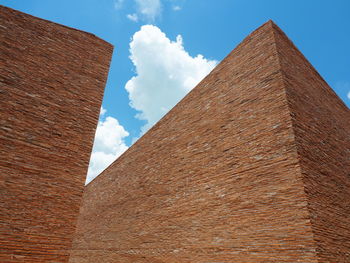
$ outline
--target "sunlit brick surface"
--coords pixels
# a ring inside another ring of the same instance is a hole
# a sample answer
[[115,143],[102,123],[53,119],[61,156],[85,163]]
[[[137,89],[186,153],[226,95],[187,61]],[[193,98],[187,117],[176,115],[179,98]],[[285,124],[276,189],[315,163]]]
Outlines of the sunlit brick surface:
[[320,262],[350,262],[350,111],[298,50],[288,41],[283,33],[276,29],[276,41],[285,84],[292,117],[296,143],[299,156],[302,176],[307,197],[314,238],[317,243],[317,254]]
[[132,263],[286,262],[349,262],[350,197],[349,186],[349,111],[346,107],[281,31],[272,22],[268,22],[251,34],[229,55],[189,94],[158,123],[112,165],[86,187],[70,260],[71,263],[99,262]]
[[112,51],[112,46],[93,35],[30,16],[8,8],[0,6],[0,162],[0,262],[67,262],[81,200],[88,163]]

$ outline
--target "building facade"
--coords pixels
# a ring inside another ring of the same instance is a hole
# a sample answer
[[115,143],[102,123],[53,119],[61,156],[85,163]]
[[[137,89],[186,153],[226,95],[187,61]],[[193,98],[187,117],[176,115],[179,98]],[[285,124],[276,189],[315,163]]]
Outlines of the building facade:
[[84,188],[84,183],[113,47],[94,35],[50,22],[4,7],[0,7],[0,123],[0,262],[82,262],[145,263],[264,262],[350,262],[350,117],[349,110],[289,39],[272,21],[267,22],[248,36],[195,88],[163,118],[98,177]]
[[71,263],[86,262],[145,263],[264,262],[350,262],[350,179],[349,175],[350,123],[349,110],[287,37],[273,22],[269,21],[251,34],[239,45],[194,89],[161,120],[98,177],[86,187],[70,260]]
[[0,123],[0,193],[1,197],[0,208],[0,262],[67,262],[80,205],[94,136],[113,48],[110,44],[93,35],[44,20],[1,6],[0,11]]

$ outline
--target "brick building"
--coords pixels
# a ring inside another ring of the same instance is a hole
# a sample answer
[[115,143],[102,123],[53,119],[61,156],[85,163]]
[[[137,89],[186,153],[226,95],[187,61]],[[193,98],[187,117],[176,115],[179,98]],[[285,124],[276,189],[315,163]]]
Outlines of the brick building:
[[[106,170],[85,188],[78,224],[76,222],[95,128],[112,50],[112,46],[92,35],[27,15],[1,6],[0,11],[1,54],[0,95],[0,176],[0,262],[68,262],[74,263],[91,262],[138,263],[255,262],[350,262],[350,111],[274,22],[269,21],[251,34],[235,49],[194,89],[159,122]],[[75,226],[76,231],[70,256],[69,251]]]
[[0,5],[0,155],[0,262],[67,262],[80,205],[91,150],[113,47],[104,41],[91,34],[46,21]]
[[193,90],[147,133],[98,177],[86,187],[70,260],[71,263],[90,262],[138,263],[271,262],[350,262],[350,165],[349,161],[350,139],[350,119],[349,110],[288,38],[273,22],[269,21],[251,34],[235,49]]

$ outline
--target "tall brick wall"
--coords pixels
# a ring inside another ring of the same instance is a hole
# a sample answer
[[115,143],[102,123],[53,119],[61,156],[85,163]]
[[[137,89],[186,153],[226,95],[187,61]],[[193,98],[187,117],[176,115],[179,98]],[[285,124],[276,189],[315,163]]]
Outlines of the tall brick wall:
[[209,75],[146,134],[106,170],[86,187],[70,260],[71,263],[86,262],[143,263],[247,262],[349,262],[349,150],[349,111],[294,46],[272,22],[268,22],[251,34],[218,65]]
[[0,7],[0,167],[0,262],[67,262],[69,252],[78,214],[95,130],[112,52],[112,46],[93,35],[47,21],[1,6]]
[[350,111],[331,89],[312,66],[280,30],[276,29],[275,32],[283,77],[288,96],[288,100],[292,114],[295,139],[299,156],[302,174],[315,241],[317,242],[317,253],[319,262],[350,262]]

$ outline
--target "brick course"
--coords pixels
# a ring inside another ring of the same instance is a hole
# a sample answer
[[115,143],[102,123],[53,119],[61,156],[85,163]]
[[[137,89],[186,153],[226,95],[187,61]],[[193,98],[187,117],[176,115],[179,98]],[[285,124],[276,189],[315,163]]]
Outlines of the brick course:
[[71,263],[96,262],[133,263],[260,262],[349,262],[350,197],[349,158],[349,111],[346,107],[278,27],[269,21],[251,34],[226,57],[209,75],[133,146],[86,187],[70,259]]
[[69,252],[79,210],[94,135],[113,48],[110,44],[91,34],[60,25],[25,14],[6,7],[0,6],[0,138],[0,262],[67,262]]
[[284,82],[288,96],[287,97],[291,113],[301,172],[307,197],[314,238],[317,243],[317,255],[319,262],[350,262],[350,117],[349,110],[306,59],[293,45],[280,30],[275,30],[276,38]]

